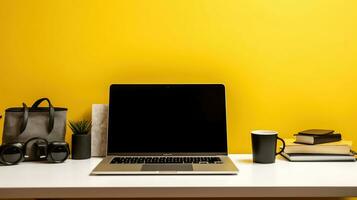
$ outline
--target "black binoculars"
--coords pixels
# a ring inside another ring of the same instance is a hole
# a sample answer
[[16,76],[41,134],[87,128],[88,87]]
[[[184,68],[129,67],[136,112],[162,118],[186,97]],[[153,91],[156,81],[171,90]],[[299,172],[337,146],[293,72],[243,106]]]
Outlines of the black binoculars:
[[68,143],[61,141],[57,141],[49,142],[45,139],[37,137],[30,139],[24,143],[19,143],[21,142],[6,144],[0,146],[0,164],[7,165],[14,165],[25,160],[28,156],[27,152],[29,148],[27,148],[30,143],[32,144],[30,151],[33,153],[36,160],[46,160],[52,163],[60,163],[65,161],[68,157],[70,153],[69,147]]

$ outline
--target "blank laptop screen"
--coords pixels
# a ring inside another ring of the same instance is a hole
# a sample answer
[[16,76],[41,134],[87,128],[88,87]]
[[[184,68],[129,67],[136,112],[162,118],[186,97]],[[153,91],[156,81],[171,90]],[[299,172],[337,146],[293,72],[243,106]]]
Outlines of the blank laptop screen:
[[216,152],[227,153],[226,115],[225,96],[224,86],[219,84],[204,84],[166,85],[126,85],[116,84],[111,86],[110,91],[109,116],[108,139],[108,155],[119,153],[185,153]]

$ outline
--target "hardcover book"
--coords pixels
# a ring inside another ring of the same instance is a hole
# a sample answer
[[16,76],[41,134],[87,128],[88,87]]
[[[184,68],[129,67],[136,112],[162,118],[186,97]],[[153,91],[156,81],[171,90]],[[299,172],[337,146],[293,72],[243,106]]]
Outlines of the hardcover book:
[[293,162],[312,161],[310,162],[317,161],[321,162],[324,161],[356,161],[356,160],[353,154],[344,155],[328,154],[305,154],[293,153],[287,154],[289,153],[282,152],[282,156],[288,160]]
[[319,144],[333,142],[340,141],[342,138],[341,134],[337,133],[335,134],[317,135],[306,135],[296,134],[295,136],[296,138],[295,143],[310,144]]
[[334,133],[334,130],[318,129],[309,129],[307,130],[301,131],[297,134],[304,135],[323,135],[330,134]]
[[294,139],[284,139],[286,146],[284,152],[289,154],[292,153],[300,153],[321,154],[338,154],[347,155],[351,153],[352,141],[340,140],[342,141],[335,142],[312,145],[299,144],[294,142]]

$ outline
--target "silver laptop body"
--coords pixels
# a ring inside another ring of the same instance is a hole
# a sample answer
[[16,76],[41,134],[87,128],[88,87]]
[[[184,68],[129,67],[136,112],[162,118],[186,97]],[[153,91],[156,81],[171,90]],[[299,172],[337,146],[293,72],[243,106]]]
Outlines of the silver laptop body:
[[108,127],[107,155],[92,171],[91,175],[142,174],[236,174],[238,170],[227,154],[226,111],[225,89],[223,84],[113,84],[110,88]]

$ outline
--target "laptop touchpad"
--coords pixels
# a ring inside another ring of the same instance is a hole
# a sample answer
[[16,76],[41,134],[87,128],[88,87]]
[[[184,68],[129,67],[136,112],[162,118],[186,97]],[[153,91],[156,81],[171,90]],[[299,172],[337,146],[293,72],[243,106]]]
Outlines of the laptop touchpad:
[[192,164],[168,164],[164,165],[160,164],[161,165],[155,164],[144,164],[141,169],[141,171],[193,171],[193,169]]

